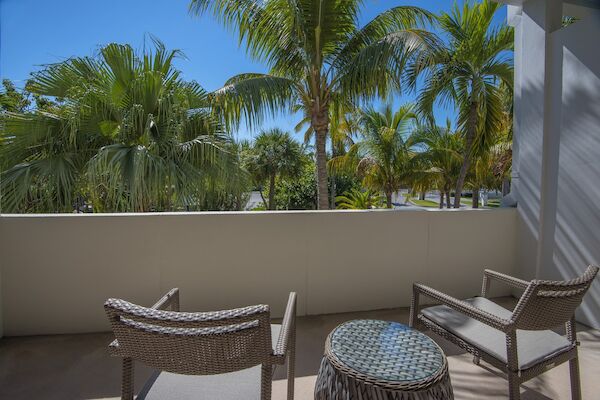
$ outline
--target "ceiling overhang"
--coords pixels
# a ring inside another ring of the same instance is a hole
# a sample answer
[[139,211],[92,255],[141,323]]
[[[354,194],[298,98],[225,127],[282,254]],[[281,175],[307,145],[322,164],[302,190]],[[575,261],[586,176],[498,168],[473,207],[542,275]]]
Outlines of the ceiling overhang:
[[[564,5],[568,7],[570,6],[583,7],[594,9],[600,9],[600,0],[563,0]],[[494,0],[494,1],[505,4],[519,6],[530,0]],[[551,1],[553,0],[546,0]]]

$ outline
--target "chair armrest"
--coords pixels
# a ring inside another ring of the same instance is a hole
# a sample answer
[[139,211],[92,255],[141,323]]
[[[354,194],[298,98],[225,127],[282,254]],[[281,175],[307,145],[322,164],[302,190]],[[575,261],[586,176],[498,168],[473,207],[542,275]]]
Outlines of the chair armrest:
[[159,310],[165,310],[169,308],[173,311],[180,311],[179,296],[179,288],[173,288],[157,301],[151,308]]
[[295,336],[295,332],[296,308],[297,296],[295,292],[291,292],[289,296],[288,301],[282,322],[282,325],[273,354],[273,356],[283,363],[287,355],[289,350],[294,350],[288,347],[296,346],[294,342]]
[[515,288],[524,290],[529,286],[530,282],[501,273],[492,270],[486,269],[484,273],[482,288],[482,297],[486,297],[489,290],[490,280],[496,280]]
[[[494,315],[475,307],[471,304],[453,297],[422,284],[416,283],[413,286],[414,296],[417,297],[415,304],[418,304],[418,297],[420,293],[467,316],[487,325],[503,332],[508,332],[513,329],[513,325],[511,321],[500,318]],[[413,310],[415,316],[418,310]]]

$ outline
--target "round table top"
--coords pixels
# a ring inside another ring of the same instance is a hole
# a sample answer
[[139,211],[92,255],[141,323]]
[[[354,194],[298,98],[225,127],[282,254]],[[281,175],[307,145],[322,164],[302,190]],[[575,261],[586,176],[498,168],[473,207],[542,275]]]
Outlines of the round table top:
[[354,320],[342,324],[332,331],[329,338],[329,356],[333,356],[338,363],[346,367],[370,378],[392,382],[405,383],[434,379],[441,374],[446,367],[446,358],[439,346],[429,337],[405,325],[395,322],[376,320]]

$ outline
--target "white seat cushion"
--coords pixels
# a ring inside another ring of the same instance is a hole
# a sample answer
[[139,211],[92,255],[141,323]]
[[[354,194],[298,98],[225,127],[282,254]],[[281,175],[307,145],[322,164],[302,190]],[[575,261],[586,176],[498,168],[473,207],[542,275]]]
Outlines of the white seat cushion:
[[[138,400],[259,400],[261,383],[261,365],[244,370],[230,373],[215,375],[196,376],[175,374],[166,372],[157,372],[149,380],[136,398]],[[273,347],[275,346],[281,329],[281,325],[271,324],[271,330]]]
[[[444,305],[423,308],[422,314],[427,318],[465,341],[486,352],[503,363],[507,364],[506,345],[506,337],[504,333],[467,316]],[[547,330],[541,331],[531,331],[517,330],[517,340],[519,368],[525,370],[566,350],[570,349],[572,345],[566,338],[552,331]],[[510,319],[512,312],[483,297],[477,297],[464,300],[477,308],[504,319]]]

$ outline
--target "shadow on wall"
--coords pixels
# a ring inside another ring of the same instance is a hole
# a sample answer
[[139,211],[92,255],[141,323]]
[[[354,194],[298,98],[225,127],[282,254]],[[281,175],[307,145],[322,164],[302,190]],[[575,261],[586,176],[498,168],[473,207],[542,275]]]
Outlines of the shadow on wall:
[[[600,162],[600,79],[600,54],[596,51],[592,51],[591,46],[598,46],[591,38],[600,37],[600,14],[581,21],[562,30],[559,35],[563,42],[563,98],[558,182],[556,224],[555,228],[553,265],[544,271],[544,277],[555,279],[570,279],[581,274],[588,264],[600,264]],[[578,314],[578,319],[596,328],[600,327],[600,282],[597,280],[590,289]]]
[[[518,169],[519,177],[517,183],[519,224],[517,234],[519,244],[517,248],[521,277],[528,280],[536,277],[536,262],[539,237],[539,223],[541,196],[541,185],[540,181],[542,165],[543,132],[541,123],[544,115],[544,66],[542,61],[544,56],[543,48],[536,40],[539,35],[539,28],[535,24],[523,25],[523,46],[528,51],[524,52],[521,63],[522,85],[518,101],[520,109],[516,115],[518,126],[516,132],[519,145],[519,152]],[[518,90],[515,95],[519,95]]]
[[[600,37],[600,14],[587,18],[554,33],[553,37],[562,43],[562,99],[557,172],[551,171],[557,181],[556,192],[546,198],[548,204],[552,205],[546,212],[544,232],[552,238],[552,247],[546,247],[547,251],[552,251],[539,272],[542,279],[571,279],[581,274],[589,264],[600,264],[600,157],[600,53],[591,49],[596,44],[589,38]],[[518,192],[519,196],[518,257],[523,278],[530,279],[535,277],[540,221],[540,201],[543,137],[542,128],[544,96],[543,67],[540,71],[540,51],[534,46],[523,59],[523,73],[521,111],[521,119],[518,132],[520,148]],[[600,328],[600,281],[593,284],[578,312],[578,319],[596,328]],[[531,40],[537,32],[524,32],[524,40]],[[556,212],[551,211],[556,204]],[[525,43],[531,48],[532,43]]]

